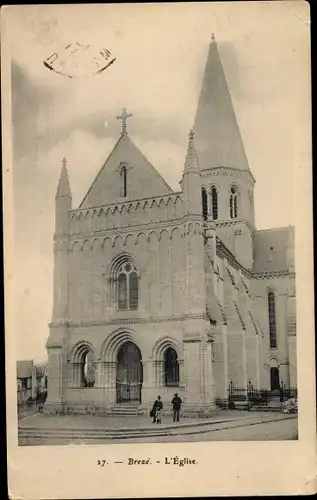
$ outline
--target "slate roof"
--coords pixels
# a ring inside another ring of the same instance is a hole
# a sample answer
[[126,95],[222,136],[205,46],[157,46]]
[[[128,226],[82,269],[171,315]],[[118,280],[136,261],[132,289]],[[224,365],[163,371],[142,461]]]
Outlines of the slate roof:
[[196,149],[198,154],[199,163],[201,170],[208,169],[215,167],[224,167],[241,170],[249,170],[249,166],[242,140],[224,71],[221,61],[216,41],[213,39],[210,44],[205,71],[203,78],[194,125]]
[[286,227],[254,231],[253,236],[254,260],[252,272],[257,272],[284,271],[288,270],[290,262],[289,260],[290,254],[288,251],[294,249],[294,229],[291,225]]
[[17,378],[28,378],[32,376],[32,372],[34,368],[34,364],[32,360],[19,360],[21,361],[17,361]]
[[[122,133],[109,156],[102,167],[83,200],[79,208],[87,208],[143,198],[160,196],[174,192],[159,173],[129,137],[127,133]],[[119,170],[123,163],[127,168],[127,196],[122,198],[120,194]]]

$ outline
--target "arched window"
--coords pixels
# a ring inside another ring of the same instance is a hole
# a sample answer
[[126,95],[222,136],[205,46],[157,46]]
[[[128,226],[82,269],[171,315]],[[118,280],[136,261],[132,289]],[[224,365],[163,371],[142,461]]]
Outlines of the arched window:
[[230,190],[230,218],[233,219],[237,218],[238,216],[238,190],[236,186],[232,186]]
[[135,268],[132,263],[128,262],[124,262],[119,269],[118,274],[118,309],[122,310],[133,309],[138,309],[138,275]]
[[127,195],[127,169],[125,165],[123,165],[120,170],[120,186],[121,184],[120,195],[122,197],[126,197]]
[[212,186],[210,191],[211,199],[211,213],[213,221],[218,219],[218,195],[217,188],[214,186]]
[[208,217],[208,206],[207,193],[205,188],[202,188],[201,192],[202,196],[202,211],[203,219],[206,221]]
[[269,291],[268,294],[268,304],[269,326],[270,348],[276,348],[277,346],[276,325],[276,321],[275,300],[275,296],[273,291]]
[[83,357],[81,365],[82,370],[81,377],[81,384],[80,382],[81,387],[93,387],[95,382],[95,376],[93,366],[93,355],[91,351],[87,351],[83,356]]
[[165,373],[165,386],[179,386],[179,366],[177,354],[175,350],[171,347],[168,347],[164,353]]
[[83,342],[81,342],[74,347],[74,348],[70,365],[70,382],[71,386],[79,388],[83,388],[94,387],[95,381],[94,356],[94,352],[92,346],[87,344]]
[[118,308],[121,309],[127,309],[127,300],[128,296],[127,289],[127,276],[125,272],[121,272],[118,277]]

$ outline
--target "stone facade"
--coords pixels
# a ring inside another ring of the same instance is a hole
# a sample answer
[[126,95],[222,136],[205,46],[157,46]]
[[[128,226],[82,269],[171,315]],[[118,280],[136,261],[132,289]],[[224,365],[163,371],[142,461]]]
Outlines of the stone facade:
[[[293,227],[260,231],[255,228],[254,205],[254,180],[247,162],[215,41],[211,41],[194,128],[190,135],[180,192],[173,192],[128,136],[124,114],[121,136],[79,208],[72,208],[71,191],[65,162],[63,166],[56,197],[56,227],[54,239],[54,299],[53,316],[47,345],[49,365],[47,411],[79,411],[108,412],[115,404],[125,401],[127,386],[129,391],[129,401],[137,403],[141,411],[146,411],[158,394],[169,404],[175,391],[182,397],[185,410],[208,413],[215,408],[215,403],[226,401],[229,382],[244,388],[250,380],[257,388],[272,389],[272,373],[289,386],[296,387],[296,320]],[[217,141],[223,141],[221,150],[218,143],[211,148],[210,143],[215,135],[207,128],[218,119],[222,123]],[[273,293],[273,310],[271,305],[269,321],[268,292]],[[234,155],[223,155],[224,148],[233,148]],[[202,188],[206,193],[206,202],[202,208]],[[125,345],[130,345],[125,354],[121,351]],[[230,138],[221,137],[227,131]]]

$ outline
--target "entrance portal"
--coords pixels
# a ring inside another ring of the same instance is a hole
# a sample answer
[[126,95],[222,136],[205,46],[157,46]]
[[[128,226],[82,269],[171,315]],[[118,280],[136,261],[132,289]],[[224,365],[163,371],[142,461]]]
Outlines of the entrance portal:
[[117,357],[117,379],[116,383],[117,391],[117,403],[128,403],[132,402],[139,403],[141,402],[141,396],[143,377],[143,368],[141,360],[142,359],[140,349],[132,342],[128,341],[120,348]]
[[270,379],[271,391],[278,390],[280,389],[279,374],[279,369],[276,367],[271,367],[270,370]]

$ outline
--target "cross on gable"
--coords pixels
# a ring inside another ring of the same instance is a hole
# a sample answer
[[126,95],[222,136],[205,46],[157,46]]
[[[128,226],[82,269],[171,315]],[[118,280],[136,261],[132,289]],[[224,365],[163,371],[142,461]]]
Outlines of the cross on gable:
[[117,116],[116,118],[122,121],[122,129],[121,133],[124,134],[126,133],[126,123],[127,119],[133,116],[133,114],[127,112],[126,108],[123,108],[122,111],[121,115]]

